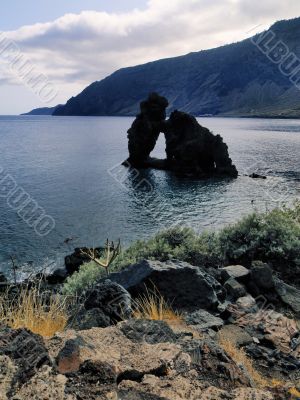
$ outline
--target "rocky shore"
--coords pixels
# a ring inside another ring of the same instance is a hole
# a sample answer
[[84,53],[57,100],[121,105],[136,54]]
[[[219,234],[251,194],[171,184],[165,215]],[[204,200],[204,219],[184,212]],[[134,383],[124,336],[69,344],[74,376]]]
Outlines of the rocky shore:
[[[101,279],[91,288],[85,292],[79,310],[70,317],[67,329],[50,338],[43,338],[25,329],[12,329],[3,325],[0,329],[0,399],[47,399],[64,400],[87,399],[204,400],[284,400],[300,398],[300,334],[299,330],[300,310],[300,289],[283,282],[268,264],[258,261],[247,268],[241,265],[231,265],[221,268],[204,268],[175,260],[165,262],[144,260],[121,271],[110,274],[109,279]],[[177,317],[163,320],[138,319],[134,312],[136,300],[142,295],[146,295],[150,291],[157,291],[176,312]],[[59,283],[51,286],[59,294]]]
[[264,213],[253,213],[234,224],[215,232],[197,234],[188,228],[170,228],[145,241],[137,241],[121,252],[120,246],[106,240],[106,247],[97,249],[79,248],[65,258],[65,266],[48,276],[40,275],[19,284],[8,282],[3,275],[0,279],[0,400],[49,400],[96,400],[100,399],[145,400],[300,400],[300,291],[299,270],[300,248],[300,205],[296,202],[293,208],[284,207]]

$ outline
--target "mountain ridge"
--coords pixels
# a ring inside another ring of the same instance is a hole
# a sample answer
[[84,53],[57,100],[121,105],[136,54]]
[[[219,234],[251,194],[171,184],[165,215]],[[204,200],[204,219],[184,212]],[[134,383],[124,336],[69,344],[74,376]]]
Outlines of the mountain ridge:
[[[149,62],[144,64],[119,69],[100,81],[96,81],[89,85],[78,95],[69,99],[65,105],[56,108],[53,115],[104,116],[132,116],[138,113],[140,100],[146,97],[151,92],[157,92],[168,98],[170,104],[168,112],[179,109],[197,116],[205,115],[214,116],[243,117],[269,117],[296,118],[300,117],[300,91],[279,70],[278,65],[269,60],[267,56],[261,52],[253,42],[259,34],[242,41],[214,48]],[[290,51],[300,57],[300,17],[290,20],[276,21],[265,33],[272,31],[275,35],[275,39],[286,44]]]

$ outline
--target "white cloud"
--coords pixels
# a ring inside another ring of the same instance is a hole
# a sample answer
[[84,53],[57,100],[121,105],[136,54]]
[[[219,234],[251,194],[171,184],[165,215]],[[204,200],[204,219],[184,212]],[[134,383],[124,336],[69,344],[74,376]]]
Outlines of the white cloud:
[[[290,18],[300,15],[300,2],[293,0],[206,0],[173,0],[169,2],[158,0],[148,0],[148,8],[119,14],[111,14],[103,12],[86,11],[79,14],[67,14],[52,22],[22,27],[15,31],[5,32],[5,36],[16,42],[24,55],[35,65],[40,72],[45,74],[61,89],[56,102],[65,102],[71,93],[75,94],[91,82],[102,78],[119,68],[138,64],[156,59],[184,54],[188,52],[201,50],[240,40],[248,36],[247,31],[260,24],[259,31],[279,19]],[[12,74],[6,77],[8,71],[0,68],[0,78],[11,82]]]

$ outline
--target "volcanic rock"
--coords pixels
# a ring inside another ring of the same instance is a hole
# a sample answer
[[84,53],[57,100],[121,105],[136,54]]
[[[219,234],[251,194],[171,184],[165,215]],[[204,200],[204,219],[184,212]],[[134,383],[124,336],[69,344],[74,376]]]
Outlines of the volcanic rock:
[[146,294],[148,289],[156,291],[160,293],[166,301],[170,302],[175,309],[189,311],[189,312],[201,309],[210,310],[216,310],[219,304],[225,300],[225,292],[220,283],[202,269],[184,262],[178,261],[170,261],[164,262],[144,260],[134,265],[132,265],[121,271],[110,275],[111,280],[120,284],[135,298],[143,294]]
[[52,365],[42,337],[31,332],[25,329],[20,329],[14,330],[10,328],[0,327],[0,356],[4,361],[4,357],[9,357],[9,365],[11,362],[11,370],[13,370],[13,377],[8,392],[9,396],[13,393],[33,376],[34,376],[39,369],[44,365]]
[[77,330],[89,329],[95,327],[107,327],[130,317],[132,313],[131,304],[131,295],[122,286],[108,279],[105,279],[97,284],[91,289],[87,290],[85,294],[85,300],[83,308],[79,312],[79,313],[70,319],[70,325]]
[[235,279],[239,282],[243,283],[247,282],[248,279],[250,274],[250,271],[246,268],[241,265],[229,265],[231,266],[224,267],[219,269],[222,279],[225,281],[231,278]]
[[276,278],[275,281],[275,288],[276,292],[284,303],[290,307],[295,313],[298,318],[300,318],[300,290],[297,289],[292,286],[291,286]]
[[256,261],[252,263],[251,273],[251,277],[258,289],[263,290],[268,290],[274,288],[273,272],[269,265],[265,263],[258,261]]
[[[122,164],[128,167],[139,168],[148,168],[165,169],[173,171],[180,174],[194,175],[201,178],[213,176],[227,176],[235,178],[239,175],[229,156],[227,147],[220,135],[215,135],[206,128],[201,126],[193,116],[177,110],[171,113],[169,120],[166,121],[166,109],[168,105],[167,99],[158,95],[157,93],[151,93],[146,101],[141,102],[140,106],[141,112],[136,118],[128,132],[128,142],[129,158]],[[164,132],[166,143],[166,160],[159,160],[150,158],[150,154],[154,148],[160,132]]]
[[213,135],[207,128],[203,127],[197,122],[196,118],[186,113],[178,111],[173,111],[170,118],[165,124],[164,130],[166,141],[166,150],[168,167],[176,172],[193,174],[199,176],[206,176],[223,175],[233,177],[237,177],[238,173],[229,156],[227,147],[220,135]]
[[208,312],[204,310],[198,310],[193,312],[186,315],[184,319],[187,325],[192,327],[198,331],[201,332],[207,331],[209,329],[217,330],[221,328],[222,327],[224,323],[222,319],[213,315]]
[[151,93],[147,100],[140,102],[140,108],[141,112],[136,118],[128,132],[128,143],[129,157],[127,161],[128,165],[135,168],[148,167],[149,156],[154,148],[159,135],[162,129],[162,124],[166,117],[166,109],[168,105],[167,99],[158,95],[157,93]]

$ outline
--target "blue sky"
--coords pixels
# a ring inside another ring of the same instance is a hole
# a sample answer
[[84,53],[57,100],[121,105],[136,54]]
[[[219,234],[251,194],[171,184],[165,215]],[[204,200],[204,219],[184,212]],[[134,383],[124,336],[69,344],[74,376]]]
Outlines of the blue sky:
[[[269,27],[278,20],[292,18],[300,16],[300,0],[172,0],[168,2],[163,0],[50,0],[3,0],[1,5],[0,22],[0,114],[18,114],[38,107],[53,106],[64,103],[72,96],[77,94],[93,81],[100,80],[120,68],[139,64],[163,58],[175,56],[220,46],[247,38],[250,30],[252,35]],[[31,83],[42,79],[53,96],[42,96],[40,87]]]
[[53,0],[49,1],[45,0],[4,0],[1,6],[0,22],[0,30],[4,31],[9,30],[16,29],[23,25],[33,24],[39,22],[47,22],[58,18],[67,13],[79,13],[85,10],[116,12],[129,11],[136,7],[141,8],[145,8],[147,1],[145,0],[113,0],[109,1],[105,0]]

